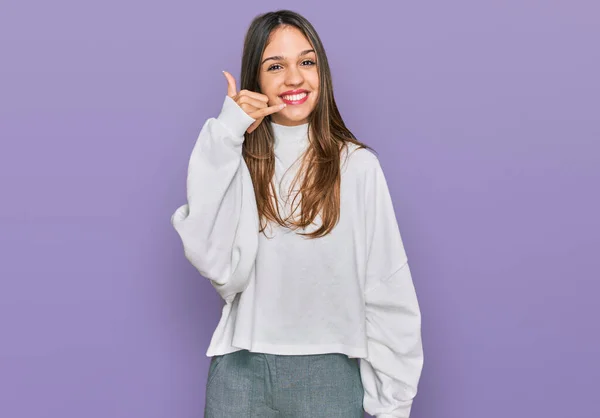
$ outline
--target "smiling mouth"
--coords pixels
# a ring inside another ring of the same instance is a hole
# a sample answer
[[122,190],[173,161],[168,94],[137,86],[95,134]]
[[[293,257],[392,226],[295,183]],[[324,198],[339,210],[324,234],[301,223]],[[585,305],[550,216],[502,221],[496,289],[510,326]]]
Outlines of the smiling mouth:
[[309,94],[308,92],[298,94],[281,96],[282,100],[287,104],[292,105],[296,105],[304,103],[306,101]]

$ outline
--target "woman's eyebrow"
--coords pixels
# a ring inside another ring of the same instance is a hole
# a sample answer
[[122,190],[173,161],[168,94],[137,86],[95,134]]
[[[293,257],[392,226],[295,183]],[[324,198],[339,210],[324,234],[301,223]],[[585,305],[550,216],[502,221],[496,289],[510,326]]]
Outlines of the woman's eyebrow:
[[[261,62],[261,65],[265,63],[266,61],[271,60],[284,60],[286,59],[282,56],[273,56],[265,59]],[[301,52],[298,56],[300,57],[307,54],[311,52],[315,52],[314,49],[309,49]]]

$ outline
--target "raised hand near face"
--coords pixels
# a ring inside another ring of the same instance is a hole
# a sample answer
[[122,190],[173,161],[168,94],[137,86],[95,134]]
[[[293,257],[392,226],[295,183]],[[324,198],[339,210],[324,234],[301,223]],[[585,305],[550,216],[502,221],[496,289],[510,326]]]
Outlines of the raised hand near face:
[[263,94],[247,90],[243,90],[237,92],[236,80],[230,73],[223,71],[228,83],[228,90],[227,95],[231,98],[252,118],[257,120],[247,129],[248,134],[256,129],[261,123],[265,116],[275,113],[283,109],[286,105],[285,103],[272,106],[268,106],[268,97]]

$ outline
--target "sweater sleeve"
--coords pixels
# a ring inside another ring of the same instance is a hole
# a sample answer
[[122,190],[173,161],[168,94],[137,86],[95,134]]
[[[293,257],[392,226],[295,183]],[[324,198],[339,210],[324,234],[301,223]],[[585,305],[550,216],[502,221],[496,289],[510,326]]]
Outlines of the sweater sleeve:
[[423,364],[423,356],[421,336],[421,315],[407,259],[386,180],[378,159],[366,175],[367,227],[367,270],[365,290],[366,326],[368,356],[360,361],[360,368],[364,391],[364,408],[366,412],[378,418],[409,418],[413,400],[416,395]]
[[227,95],[217,118],[209,118],[204,124],[195,143],[188,163],[187,182],[187,203],[177,208],[171,217],[171,223],[181,239],[185,256],[201,275],[208,279],[220,295],[227,303],[231,303],[237,293],[241,292],[247,287],[256,256],[258,245],[258,216],[253,186],[249,171],[242,156],[242,147],[245,131],[255,120],[245,113],[234,100]]

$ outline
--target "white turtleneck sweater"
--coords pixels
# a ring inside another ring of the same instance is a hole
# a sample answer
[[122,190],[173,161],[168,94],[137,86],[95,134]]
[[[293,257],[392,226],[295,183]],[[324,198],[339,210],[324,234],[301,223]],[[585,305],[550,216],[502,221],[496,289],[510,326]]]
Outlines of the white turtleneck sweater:
[[[328,353],[343,353],[352,358],[360,358],[360,372],[365,392],[363,405],[366,412],[379,418],[408,418],[423,365],[420,310],[388,187],[377,156],[351,143],[342,155],[341,207],[339,224],[327,235],[316,239],[308,239],[278,225],[266,228],[267,236],[259,232],[259,220],[251,177],[242,155],[243,134],[254,121],[227,95],[219,116],[206,121],[191,152],[187,180],[187,203],[177,208],[170,221],[181,238],[186,258],[214,287],[224,300],[221,316],[206,353],[209,357],[245,349],[254,352],[288,355]],[[308,145],[308,123],[297,126],[283,126],[264,119],[262,123],[270,123],[274,132],[276,161],[275,178],[280,200],[289,214],[290,205],[285,203],[287,191],[300,163],[299,158]],[[315,230],[316,225],[302,231]]]

